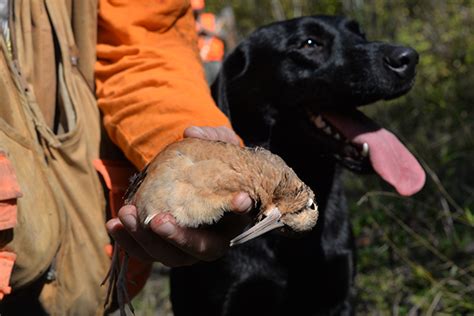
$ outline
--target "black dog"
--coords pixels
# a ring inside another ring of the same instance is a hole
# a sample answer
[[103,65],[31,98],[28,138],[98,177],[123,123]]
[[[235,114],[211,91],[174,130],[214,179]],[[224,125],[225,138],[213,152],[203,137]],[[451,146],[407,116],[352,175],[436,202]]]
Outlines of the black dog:
[[418,55],[412,48],[367,41],[356,22],[340,17],[316,16],[275,23],[259,29],[242,42],[226,60],[220,73],[212,88],[216,102],[230,117],[235,129],[248,145],[264,146],[282,157],[315,192],[320,212],[318,224],[311,233],[299,239],[289,239],[276,234],[268,234],[241,246],[233,248],[219,261],[171,270],[171,297],[175,315],[237,315],[306,315],[351,314],[350,294],[355,269],[354,243],[342,186],[339,177],[341,164],[352,171],[367,172],[374,170],[401,194],[410,195],[419,190],[424,182],[424,173],[414,158],[394,136],[357,111],[355,107],[383,99],[391,99],[406,93],[413,85]]

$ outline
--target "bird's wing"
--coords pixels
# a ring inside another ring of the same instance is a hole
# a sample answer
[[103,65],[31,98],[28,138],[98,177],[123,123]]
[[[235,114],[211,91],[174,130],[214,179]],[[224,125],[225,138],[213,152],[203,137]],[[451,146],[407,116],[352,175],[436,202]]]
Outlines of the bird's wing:
[[[159,157],[150,167],[146,176],[137,192],[135,200],[142,222],[146,225],[155,214],[166,211],[171,213],[176,219],[178,224],[189,227],[196,227],[202,224],[211,224],[219,220],[225,211],[229,210],[233,196],[237,190],[236,184],[239,174],[230,168],[226,162],[215,158],[206,159],[202,158],[196,159],[192,152],[182,151],[176,146]],[[207,149],[202,148],[195,148],[202,151]]]

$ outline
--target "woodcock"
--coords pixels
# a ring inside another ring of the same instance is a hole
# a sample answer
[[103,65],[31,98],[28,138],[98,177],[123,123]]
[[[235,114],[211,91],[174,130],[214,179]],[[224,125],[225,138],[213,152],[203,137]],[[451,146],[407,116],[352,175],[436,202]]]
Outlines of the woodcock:
[[[170,212],[176,219],[177,224],[187,227],[196,227],[215,223],[227,212],[231,212],[231,201],[237,192],[246,192],[254,202],[255,210],[250,212],[254,217],[255,224],[230,241],[230,246],[240,244],[277,228],[294,232],[304,232],[314,227],[318,217],[318,211],[314,201],[314,194],[310,188],[302,182],[280,157],[262,148],[244,148],[228,143],[191,138],[188,138],[170,145],[161,152],[149,163],[145,169],[133,178],[126,195],[126,203],[136,205],[138,212],[139,222],[146,227],[154,217],[161,212]],[[114,254],[110,270],[103,283],[110,279],[106,305],[110,302],[113,287],[117,287],[117,298],[121,315],[125,315],[125,303],[133,311],[126,288],[126,277],[128,262],[127,253],[120,263],[118,245],[114,250]]]
[[231,246],[242,243],[273,229],[283,227],[291,231],[300,232],[308,231],[316,224],[318,213],[312,190],[300,180],[291,168],[278,156],[262,148],[244,148],[228,143],[192,138],[188,138],[170,145],[153,159],[147,167],[133,179],[126,197],[126,203],[134,204],[137,208],[140,222],[144,225],[148,225],[152,218],[160,212],[168,211],[175,217],[178,224],[187,227],[196,227],[217,222],[226,212],[230,211],[232,198],[238,192],[247,192],[255,204],[255,225],[231,241]]

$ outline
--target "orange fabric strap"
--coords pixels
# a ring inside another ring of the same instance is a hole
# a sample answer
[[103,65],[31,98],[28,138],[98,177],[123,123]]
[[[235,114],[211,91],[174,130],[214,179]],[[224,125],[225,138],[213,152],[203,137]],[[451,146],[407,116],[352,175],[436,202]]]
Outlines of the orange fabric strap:
[[21,197],[22,195],[18,183],[13,167],[11,163],[4,152],[0,150],[0,200],[5,200],[13,198]]
[[14,199],[4,200],[0,200],[0,231],[2,230],[6,230],[12,228],[16,225],[17,221],[17,202],[16,198]]
[[[21,197],[22,195],[13,167],[5,152],[0,150],[0,232],[13,228],[17,223],[17,198]],[[2,300],[4,296],[11,293],[11,288],[9,285],[11,275],[14,263],[16,258],[16,254],[2,249],[0,252],[0,300]]]
[[0,300],[2,300],[4,296],[11,293],[11,288],[9,285],[10,277],[16,257],[16,254],[6,251],[0,251]]
[[93,162],[94,167],[102,177],[109,192],[109,200],[111,215],[112,217],[116,217],[119,209],[123,204],[123,198],[129,184],[130,177],[137,171],[131,164],[121,161],[96,159]]

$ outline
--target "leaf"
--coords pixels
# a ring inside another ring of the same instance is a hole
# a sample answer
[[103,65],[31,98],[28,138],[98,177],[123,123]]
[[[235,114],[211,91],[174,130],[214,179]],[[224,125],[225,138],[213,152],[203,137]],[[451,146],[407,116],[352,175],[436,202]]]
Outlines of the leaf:
[[466,207],[465,210],[465,216],[467,221],[470,225],[474,226],[474,215],[470,209],[471,208]]

